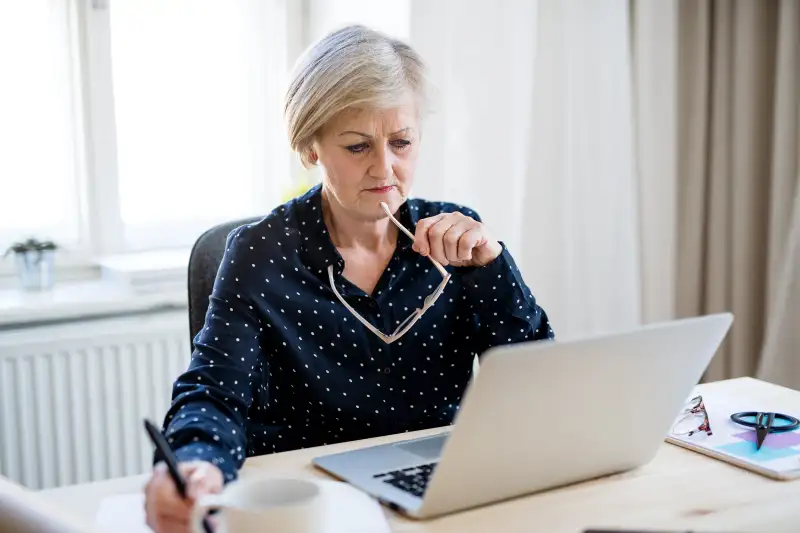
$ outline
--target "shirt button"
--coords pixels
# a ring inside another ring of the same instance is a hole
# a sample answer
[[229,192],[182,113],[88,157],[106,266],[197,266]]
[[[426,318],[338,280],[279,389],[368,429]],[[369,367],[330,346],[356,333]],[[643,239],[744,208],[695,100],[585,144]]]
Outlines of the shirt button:
[[384,373],[387,374],[391,373],[390,368],[389,369],[388,367],[384,369]]

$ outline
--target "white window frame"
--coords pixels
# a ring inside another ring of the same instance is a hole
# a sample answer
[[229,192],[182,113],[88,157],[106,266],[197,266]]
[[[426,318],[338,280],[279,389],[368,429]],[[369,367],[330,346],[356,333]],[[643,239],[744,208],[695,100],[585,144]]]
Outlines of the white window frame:
[[85,147],[82,155],[86,161],[81,189],[85,200],[82,211],[82,226],[90,255],[95,256],[122,252],[121,234],[123,230],[119,207],[116,138],[116,128],[112,77],[110,19],[107,0],[83,0],[78,3],[79,33],[79,54],[81,66],[81,88],[84,111],[84,136]]

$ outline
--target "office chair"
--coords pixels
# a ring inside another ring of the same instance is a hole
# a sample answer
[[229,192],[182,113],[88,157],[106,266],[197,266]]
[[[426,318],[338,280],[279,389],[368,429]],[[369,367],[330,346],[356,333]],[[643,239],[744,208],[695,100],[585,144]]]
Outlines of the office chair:
[[229,233],[240,226],[258,221],[263,217],[254,217],[222,223],[206,231],[196,240],[190,254],[188,269],[188,303],[190,334],[190,346],[193,347],[193,341],[198,332],[204,327],[205,317],[209,304],[209,298],[225,249],[226,240]]

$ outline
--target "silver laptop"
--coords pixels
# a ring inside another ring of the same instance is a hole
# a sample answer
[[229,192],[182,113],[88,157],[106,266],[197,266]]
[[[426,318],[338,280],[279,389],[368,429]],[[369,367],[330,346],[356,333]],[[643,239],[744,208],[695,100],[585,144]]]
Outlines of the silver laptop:
[[726,313],[650,325],[632,331],[571,341],[542,341],[492,348],[484,354],[478,374],[466,391],[451,431],[432,437],[404,441],[315,458],[313,462],[318,467],[372,495],[391,508],[412,517],[426,518],[632,469],[652,460],[674,421],[726,335],[734,317]]

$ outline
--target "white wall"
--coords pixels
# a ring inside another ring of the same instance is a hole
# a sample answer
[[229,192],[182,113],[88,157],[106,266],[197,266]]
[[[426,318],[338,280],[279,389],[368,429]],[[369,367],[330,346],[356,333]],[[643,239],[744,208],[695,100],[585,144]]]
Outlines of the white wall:
[[408,38],[410,23],[410,0],[308,0],[309,13],[308,26],[310,43],[318,39],[328,32],[342,26],[353,23],[360,23],[393,36],[401,38]]

